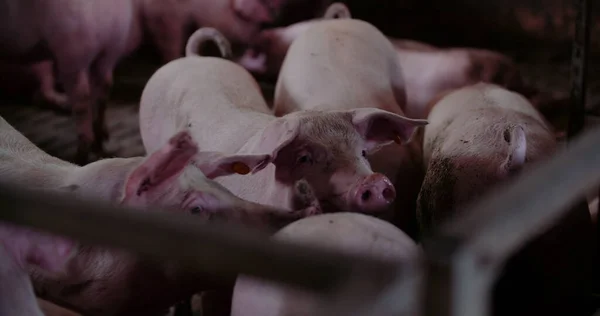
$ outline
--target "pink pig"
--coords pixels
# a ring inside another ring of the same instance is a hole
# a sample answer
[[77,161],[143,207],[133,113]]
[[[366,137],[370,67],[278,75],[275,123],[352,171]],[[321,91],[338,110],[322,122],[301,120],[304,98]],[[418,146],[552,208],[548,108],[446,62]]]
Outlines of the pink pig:
[[[313,22],[311,26],[297,37],[287,52],[275,89],[274,112],[277,116],[288,115],[297,111],[316,110],[332,110],[361,111],[377,109],[395,116],[403,117],[406,106],[406,93],[402,69],[393,45],[377,28],[367,22],[348,18],[340,18]],[[415,203],[422,178],[419,156],[420,152],[419,143],[409,141],[410,137],[397,139],[396,143],[383,147],[378,151],[367,151],[369,162],[375,171],[383,173],[393,181],[397,195],[396,201],[388,210],[386,217],[408,233],[414,236],[416,227],[414,215]],[[428,123],[424,120],[410,120],[422,126]],[[376,122],[373,126],[383,127],[383,122]]]
[[[406,103],[405,114],[414,118],[425,118],[423,110],[432,98],[444,91],[457,88],[481,81],[497,83],[512,89],[522,89],[521,77],[515,64],[511,59],[501,54],[486,50],[466,48],[456,48],[442,49],[419,42],[401,39],[388,38],[394,46],[401,65],[401,69],[406,89]],[[328,8],[322,19],[304,21],[285,27],[263,30],[250,48],[236,60],[239,64],[256,75],[272,78],[276,78],[280,71],[288,51],[294,40],[312,26],[323,20],[346,18],[352,17],[348,9],[343,3],[333,3]]]
[[[423,237],[430,236],[449,218],[459,215],[465,207],[484,196],[492,193],[498,185],[505,183],[539,163],[550,158],[559,148],[551,128],[538,111],[522,96],[494,84],[479,83],[446,93],[434,102],[428,116],[429,123],[423,131],[423,152],[426,175],[419,195],[417,213]],[[545,231],[538,231],[539,235],[517,252],[506,266],[494,288],[494,315],[567,315],[580,304],[578,298],[586,295],[590,281],[593,247],[593,232],[589,209],[581,202],[572,212],[562,218],[556,227]]]
[[287,209],[291,208],[290,199],[291,184],[303,178],[309,183],[318,199],[332,209],[363,212],[375,212],[386,208],[395,199],[395,192],[390,180],[381,174],[373,173],[365,157],[366,152],[374,150],[397,139],[404,141],[411,136],[416,126],[424,123],[376,109],[359,109],[344,111],[304,111],[277,118],[271,114],[256,82],[247,71],[234,63],[221,58],[195,56],[206,40],[213,38],[216,44],[227,42],[215,29],[202,28],[192,35],[188,42],[191,54],[184,58],[176,60],[162,67],[150,79],[142,94],[140,109],[140,125],[143,142],[147,150],[154,150],[172,133],[182,128],[189,129],[193,139],[206,149],[233,153],[266,154],[271,158],[254,167],[251,175],[243,177],[232,175],[217,180],[242,198]]
[[[104,121],[104,109],[113,80],[113,70],[119,59],[135,48],[141,39],[141,28],[139,16],[142,0],[113,0],[101,1],[49,0],[18,1],[0,0],[0,55],[3,60],[9,62],[29,62],[51,61],[56,64],[58,82],[64,87],[69,104],[74,116],[79,142],[76,160],[81,163],[86,162],[90,150],[102,154],[102,141],[108,137]],[[52,76],[51,67],[47,67],[40,72],[38,77]],[[44,86],[43,90],[48,94],[48,86]],[[46,79],[46,85],[50,85]]]
[[58,274],[64,272],[65,267],[77,249],[76,243],[61,237],[40,232],[27,228],[6,223],[0,223],[0,315],[44,316],[39,307],[31,282],[26,270],[27,266],[34,265],[40,268],[40,272],[46,274]]
[[192,25],[216,28],[234,43],[248,44],[252,42],[261,29],[262,24],[273,22],[277,13],[283,4],[283,0],[189,0],[185,1],[173,0],[142,0],[146,2],[145,19],[148,30],[152,39],[164,61],[168,62],[182,56],[186,37],[187,26]]
[[[276,229],[304,216],[317,212],[318,205],[310,205],[304,210],[290,212],[242,200],[220,185],[209,179],[256,167],[269,157],[262,155],[226,155],[215,152],[200,152],[186,131],[178,133],[147,157],[104,159],[82,167],[68,163],[46,154],[30,142],[0,117],[0,174],[4,180],[35,189],[67,192],[75,197],[100,199],[144,210],[148,206],[158,207],[168,210],[193,214],[201,219],[233,221],[261,228]],[[34,268],[31,272],[35,288],[42,298],[64,305],[86,315],[140,315],[166,308],[189,295],[212,287],[210,282],[182,267],[176,262],[156,262],[141,258],[124,251],[83,245],[68,265],[66,275],[52,276],[41,274]],[[300,202],[309,195],[310,191],[300,186]],[[25,257],[44,264],[43,257]],[[39,253],[35,247],[30,253]]]

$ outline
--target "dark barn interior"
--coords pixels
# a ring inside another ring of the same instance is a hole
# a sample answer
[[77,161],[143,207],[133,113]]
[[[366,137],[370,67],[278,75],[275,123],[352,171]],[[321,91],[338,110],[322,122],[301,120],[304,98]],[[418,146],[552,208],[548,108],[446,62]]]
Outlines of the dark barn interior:
[[[391,38],[408,39],[436,46],[440,49],[461,48],[475,48],[495,51],[512,58],[520,74],[522,90],[556,130],[556,138],[566,143],[571,110],[575,106],[571,94],[573,82],[573,41],[579,0],[501,0],[487,1],[467,0],[463,1],[421,0],[383,0],[377,1],[345,0],[354,18],[367,20]],[[35,144],[51,155],[74,163],[77,140],[74,123],[70,114],[47,105],[35,94],[36,82],[32,75],[0,64],[0,115]],[[105,143],[107,157],[128,157],[143,156],[145,152],[139,133],[138,110],[140,96],[149,78],[162,64],[155,47],[146,42],[140,48],[120,62],[116,69],[106,116],[110,137]],[[595,126],[600,122],[600,3],[592,3],[588,60],[586,68],[585,129]],[[289,0],[280,13],[275,26],[284,26],[320,16],[331,1],[313,0]],[[591,292],[580,310],[568,315],[590,315],[600,307],[600,300]],[[272,103],[275,84],[274,79],[256,75],[266,99]],[[480,71],[483,66],[475,64],[473,71]],[[600,282],[596,282],[595,292],[600,293]],[[63,314],[46,314],[58,316]]]

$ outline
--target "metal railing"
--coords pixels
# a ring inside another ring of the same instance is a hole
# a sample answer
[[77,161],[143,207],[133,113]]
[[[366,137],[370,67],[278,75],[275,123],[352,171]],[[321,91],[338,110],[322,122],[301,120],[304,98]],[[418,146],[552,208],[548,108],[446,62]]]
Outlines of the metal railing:
[[[488,315],[491,287],[502,264],[517,250],[528,242],[540,230],[549,229],[589,187],[600,184],[600,128],[596,128],[574,141],[569,148],[496,190],[472,206],[464,214],[443,226],[439,234],[424,243],[424,262],[419,260],[401,262],[400,267],[391,263],[294,244],[271,240],[266,235],[242,227],[188,220],[190,216],[150,210],[139,211],[110,205],[104,202],[75,200],[70,197],[15,188],[7,184],[0,184],[0,220],[45,230],[78,239],[83,242],[123,248],[145,255],[181,260],[202,271],[225,277],[232,277],[240,273],[282,282],[325,294],[332,300],[323,308],[323,315],[368,315],[372,316],[411,315],[432,315],[481,316]],[[383,276],[389,277],[390,284],[383,288],[376,286]]]

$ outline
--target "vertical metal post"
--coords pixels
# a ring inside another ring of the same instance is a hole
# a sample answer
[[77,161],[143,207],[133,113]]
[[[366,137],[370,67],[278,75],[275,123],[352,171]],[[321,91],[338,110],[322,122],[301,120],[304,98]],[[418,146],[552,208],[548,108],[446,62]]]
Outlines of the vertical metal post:
[[577,13],[575,23],[575,31],[573,43],[571,74],[572,78],[570,95],[571,99],[571,105],[569,113],[568,136],[569,142],[580,133],[584,127],[585,115],[585,106],[587,87],[587,67],[589,51],[591,15],[591,0],[580,0],[575,2]]

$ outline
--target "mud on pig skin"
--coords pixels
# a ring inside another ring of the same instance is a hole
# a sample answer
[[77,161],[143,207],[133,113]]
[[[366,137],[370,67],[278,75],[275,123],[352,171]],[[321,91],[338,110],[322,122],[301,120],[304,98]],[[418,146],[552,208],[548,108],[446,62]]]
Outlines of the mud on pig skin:
[[310,27],[297,37],[287,52],[275,90],[274,111],[277,116],[304,110],[355,110],[378,109],[397,119],[395,126],[387,125],[383,117],[375,124],[398,131],[404,130],[405,135],[394,140],[399,144],[390,144],[377,150],[369,150],[365,152],[374,171],[382,173],[392,180],[397,194],[395,204],[390,207],[384,218],[389,219],[411,235],[415,234],[416,227],[414,217],[415,203],[422,178],[419,161],[420,147],[418,143],[410,142],[412,132],[419,126],[425,125],[426,121],[406,118],[403,110],[406,106],[406,95],[403,75],[396,51],[390,41],[372,25],[363,21],[348,18],[350,14],[346,12],[341,18],[324,20],[312,23]]
[[[169,134],[178,129],[187,128],[196,142],[208,150],[269,155],[270,159],[252,169],[252,174],[244,177],[234,175],[217,180],[242,198],[287,209],[292,208],[290,197],[291,184],[300,179],[306,179],[323,206],[332,204],[335,209],[350,211],[375,212],[393,201],[395,194],[393,187],[387,177],[372,172],[364,156],[367,151],[392,142],[397,139],[406,140],[412,133],[415,126],[422,124],[391,113],[375,109],[359,109],[343,111],[304,111],[277,118],[271,114],[256,82],[248,72],[234,63],[222,58],[196,56],[193,54],[163,66],[151,77],[142,94],[140,110],[140,124],[142,139],[146,148],[151,151]],[[211,38],[222,38],[214,41],[218,44],[225,41],[215,29],[201,28],[188,41],[195,41],[196,37]]]
[[[242,200],[211,179],[234,172],[237,167],[249,168],[266,157],[258,155],[225,155],[217,152],[199,151],[187,132],[180,132],[171,137],[166,143],[147,157],[106,159],[81,167],[68,163],[46,154],[30,142],[4,120],[0,118],[0,173],[3,179],[35,189],[65,193],[75,198],[89,198],[100,199],[144,210],[147,206],[158,207],[175,212],[195,214],[201,220],[224,220],[269,229],[276,229],[313,212],[318,205],[294,212],[289,212]],[[66,267],[66,275],[54,277],[39,273],[39,269],[30,269],[36,291],[43,298],[87,315],[147,315],[170,306],[179,300],[193,293],[211,287],[210,282],[191,271],[184,270],[177,262],[157,262],[135,256],[125,251],[88,246],[80,246],[76,255]],[[306,196],[311,192],[301,191],[301,195]],[[192,159],[196,166],[190,166]]]
[[[297,221],[280,230],[273,238],[280,241],[291,242],[334,250],[348,254],[373,257],[380,260],[396,262],[420,256],[420,249],[409,237],[400,230],[388,223],[373,217],[354,213],[336,213],[319,215]],[[235,287],[232,305],[232,316],[252,316],[315,315],[322,298],[313,293],[248,276],[240,275],[237,280]]]
[[[423,237],[431,235],[440,224],[457,214],[470,203],[493,191],[499,185],[513,179],[516,174],[528,170],[530,166],[549,158],[555,153],[557,146],[552,130],[542,117],[523,96],[492,84],[479,83],[443,95],[433,103],[423,135],[423,151],[426,174],[418,200],[417,215]],[[590,215],[586,203],[578,203],[572,212],[561,219],[558,226],[542,233],[510,259],[495,287],[494,298],[494,315],[529,315],[533,314],[561,315],[578,306],[577,297],[583,297],[588,289],[591,270],[593,233]]]

